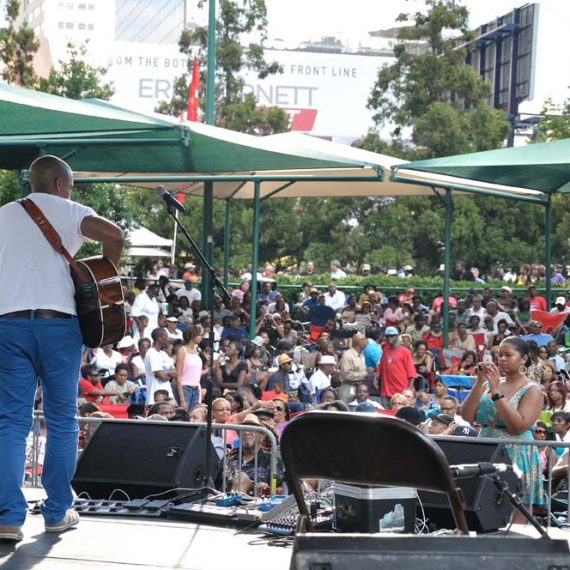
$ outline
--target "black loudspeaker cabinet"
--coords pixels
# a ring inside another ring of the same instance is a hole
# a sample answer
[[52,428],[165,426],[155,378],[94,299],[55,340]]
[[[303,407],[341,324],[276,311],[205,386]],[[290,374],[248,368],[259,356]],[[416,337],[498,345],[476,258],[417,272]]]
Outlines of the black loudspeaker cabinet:
[[[508,524],[513,507],[505,497],[499,497],[499,493],[491,481],[483,477],[457,480],[457,484],[461,489],[466,505],[465,512],[469,529],[478,532],[491,532],[503,527]],[[513,464],[502,441],[492,442],[481,441],[475,438],[457,440],[452,438],[433,438],[443,451],[450,465],[470,464],[483,462]],[[455,527],[446,494],[419,491],[419,495],[426,517],[439,528],[446,528],[450,529]],[[510,472],[499,475],[502,479],[506,480],[511,490],[516,491],[520,490],[520,482],[515,473]],[[421,516],[421,510],[418,510],[418,516]]]
[[131,420],[102,422],[85,447],[79,458],[72,485],[77,494],[86,493],[93,499],[125,498],[117,490],[123,490],[130,499],[142,498],[174,489],[198,488],[204,486],[206,450],[206,444],[211,445],[211,476],[214,481],[219,470],[219,459],[211,442],[207,442],[205,426],[192,424],[158,423]]
[[492,536],[474,537],[457,536],[437,537],[422,535],[403,537],[397,535],[387,536],[346,535],[338,534],[298,534],[295,539],[290,570],[376,570],[380,569],[399,570],[415,569],[428,570],[535,570],[539,569],[566,570],[570,559],[570,551],[566,539],[548,540],[519,537]]

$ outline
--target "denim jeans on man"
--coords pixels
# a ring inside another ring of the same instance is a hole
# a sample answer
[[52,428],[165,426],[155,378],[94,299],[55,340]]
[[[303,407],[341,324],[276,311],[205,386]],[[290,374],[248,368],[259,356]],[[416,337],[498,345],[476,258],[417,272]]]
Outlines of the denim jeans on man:
[[63,519],[72,502],[72,493],[70,483],[76,465],[78,430],[76,414],[78,383],[82,343],[77,319],[46,319],[0,318],[0,525],[22,526],[28,507],[21,489],[25,467],[25,455],[26,439],[31,429],[33,408],[38,377],[42,386],[43,412],[46,419],[47,437],[42,477],[42,484],[48,497],[41,507],[46,524],[55,524]]

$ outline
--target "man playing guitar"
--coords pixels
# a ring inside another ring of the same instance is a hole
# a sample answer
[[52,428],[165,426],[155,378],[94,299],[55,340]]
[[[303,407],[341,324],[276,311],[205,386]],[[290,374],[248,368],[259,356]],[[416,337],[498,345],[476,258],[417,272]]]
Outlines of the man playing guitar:
[[[0,448],[0,540],[16,542],[23,539],[22,528],[28,507],[21,490],[25,461],[25,441],[32,425],[32,414],[38,376],[41,382],[47,430],[47,439],[42,482],[48,497],[42,506],[46,532],[61,532],[79,523],[79,515],[71,509],[72,497],[70,482],[75,470],[78,432],[76,400],[82,344],[74,297],[74,285],[67,260],[55,250],[23,207],[15,201],[0,208],[0,267],[7,278],[0,280]],[[29,197],[40,209],[58,233],[65,247],[73,257],[86,239],[103,242],[103,256],[116,265],[119,261],[123,245],[123,232],[115,224],[99,216],[91,209],[70,200],[73,183],[73,174],[69,166],[57,157],[47,155],[34,160],[29,171],[31,193]]]

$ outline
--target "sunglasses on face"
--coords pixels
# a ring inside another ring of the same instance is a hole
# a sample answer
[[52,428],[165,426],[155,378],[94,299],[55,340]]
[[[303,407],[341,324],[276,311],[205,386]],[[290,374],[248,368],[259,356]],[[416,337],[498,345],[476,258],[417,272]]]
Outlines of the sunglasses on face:
[[542,429],[538,429],[534,430],[534,433],[537,434],[546,434],[547,432],[546,430]]

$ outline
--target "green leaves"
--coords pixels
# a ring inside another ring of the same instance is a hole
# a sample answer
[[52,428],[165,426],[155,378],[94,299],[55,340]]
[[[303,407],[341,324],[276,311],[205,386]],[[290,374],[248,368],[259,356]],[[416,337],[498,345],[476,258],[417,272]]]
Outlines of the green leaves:
[[40,45],[33,30],[25,22],[18,27],[14,26],[19,14],[19,0],[9,0],[6,8],[7,22],[7,27],[0,29],[0,61],[3,65],[1,76],[6,82],[23,87],[33,88],[37,85],[38,79],[33,67],[33,58]]
[[87,53],[86,45],[76,46],[68,42],[67,49],[68,59],[59,62],[59,70],[51,69],[48,78],[40,78],[39,90],[48,93],[73,99],[90,98],[98,98],[104,100],[110,99],[114,93],[114,88],[109,84],[102,84],[103,77],[107,73],[107,69],[103,67],[94,67],[83,61]]
[[[288,115],[278,107],[258,108],[254,96],[244,92],[244,81],[240,75],[243,70],[253,70],[262,78],[282,71],[278,63],[265,61],[263,44],[267,22],[266,4],[264,0],[220,0],[217,11],[216,44],[215,123],[229,129],[259,135],[273,134],[286,131],[288,127]],[[189,57],[189,70],[195,53],[199,59],[201,72],[200,80],[201,84],[200,97],[201,108],[205,109],[208,29],[203,27],[198,27],[191,30],[184,30],[179,41],[180,51]],[[173,99],[167,102],[162,102],[157,108],[157,112],[178,116],[187,106],[189,79],[187,73],[176,80]]]
[[399,19],[414,24],[401,29],[399,35],[400,43],[395,50],[395,63],[380,69],[368,101],[368,107],[375,111],[374,120],[378,126],[393,123],[392,137],[399,139],[405,127],[413,127],[413,141],[418,147],[423,157],[436,157],[499,147],[510,127],[503,113],[488,107],[487,102],[490,92],[490,84],[476,73],[470,66],[464,65],[465,49],[458,47],[469,39],[467,9],[452,0],[426,0],[427,11],[401,15]]
[[557,104],[551,99],[547,99],[542,110],[544,117],[540,123],[537,137],[535,142],[544,142],[554,140],[562,139],[570,137],[570,97],[561,104]]

